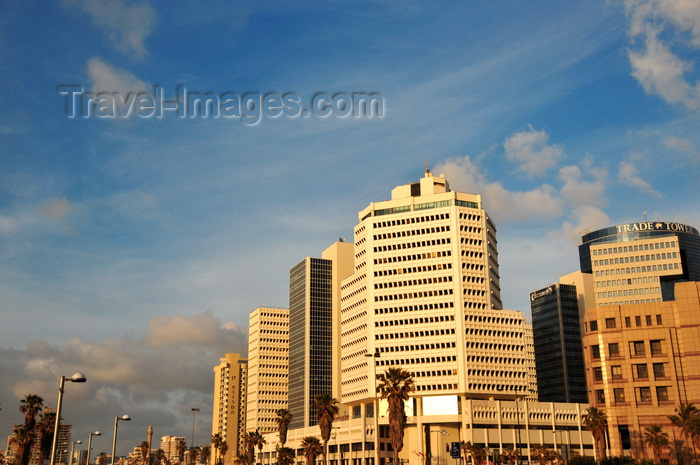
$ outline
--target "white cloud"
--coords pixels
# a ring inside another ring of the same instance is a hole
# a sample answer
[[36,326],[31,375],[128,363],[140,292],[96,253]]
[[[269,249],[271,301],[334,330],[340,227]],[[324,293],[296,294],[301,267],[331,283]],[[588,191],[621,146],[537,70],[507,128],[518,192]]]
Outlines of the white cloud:
[[115,67],[104,61],[99,57],[93,57],[87,61],[87,71],[89,79],[92,85],[91,92],[96,93],[102,92],[111,93],[118,93],[125,97],[130,93],[145,91],[152,89],[152,86],[141,80],[131,73],[125,70]]
[[587,205],[573,209],[572,214],[576,223],[566,221],[563,223],[562,232],[565,238],[572,243],[579,244],[581,241],[581,236],[589,231],[594,231],[610,225],[610,220],[606,213],[594,206]]
[[505,152],[508,159],[519,164],[519,170],[531,176],[541,174],[556,166],[563,152],[563,148],[558,145],[546,145],[549,140],[549,137],[544,130],[535,131],[531,126],[528,131],[516,133],[506,139],[504,143]]
[[622,161],[619,165],[618,179],[624,184],[637,188],[655,197],[661,197],[660,193],[652,188],[651,184],[646,181],[637,175],[637,166],[627,161]]
[[137,57],[146,55],[145,40],[152,31],[156,18],[155,10],[146,1],[112,0],[108,1],[94,0],[74,0],[68,3],[77,3],[81,9],[90,15],[95,25],[101,28],[116,49],[124,53],[130,53]]
[[580,207],[590,205],[600,207],[606,204],[605,194],[605,189],[607,177],[607,171],[603,168],[594,166],[592,157],[588,156],[583,161],[581,167],[573,165],[562,167],[559,171],[559,178],[564,183],[561,189],[561,193],[568,203],[574,207]]
[[451,158],[435,166],[434,173],[444,173],[452,189],[457,191],[481,194],[485,200],[485,209],[500,222],[530,220],[540,218],[554,218],[562,212],[562,203],[553,187],[547,184],[543,184],[531,190],[516,192],[505,189],[501,183],[488,181],[477,165],[471,161],[470,156],[459,158]]
[[[631,18],[629,31],[632,38],[639,36],[644,37],[644,46],[642,51],[629,50],[628,54],[632,68],[632,74],[639,82],[648,94],[657,95],[669,103],[681,105],[692,111],[700,111],[700,81],[693,83],[689,82],[692,64],[680,58],[678,54],[672,51],[672,47],[700,48],[700,2],[692,0],[627,0],[626,6]],[[661,35],[667,28],[677,33],[669,35],[673,38],[662,42]],[[685,39],[685,35],[676,32],[688,32],[690,39]]]

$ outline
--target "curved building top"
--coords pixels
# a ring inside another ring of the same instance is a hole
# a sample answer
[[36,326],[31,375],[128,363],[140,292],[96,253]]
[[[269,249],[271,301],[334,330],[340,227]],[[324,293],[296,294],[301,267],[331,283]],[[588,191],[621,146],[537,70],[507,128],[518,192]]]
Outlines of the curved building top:
[[602,229],[586,234],[582,238],[582,244],[620,242],[630,241],[638,239],[668,235],[676,235],[681,233],[699,236],[698,230],[692,226],[670,222],[657,221],[655,222],[641,222],[618,225]]

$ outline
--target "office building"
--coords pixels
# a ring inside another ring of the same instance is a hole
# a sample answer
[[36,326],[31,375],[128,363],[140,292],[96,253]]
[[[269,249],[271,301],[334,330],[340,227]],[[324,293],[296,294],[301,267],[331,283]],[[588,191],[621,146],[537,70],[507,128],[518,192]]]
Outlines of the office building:
[[268,308],[261,307],[254,310],[249,317],[248,359],[246,417],[245,431],[258,431],[262,434],[278,430],[275,419],[277,410],[288,408],[289,336],[289,309]]
[[178,446],[178,442],[186,441],[186,437],[177,436],[173,436],[167,435],[161,437],[160,445],[160,449],[164,451],[164,456],[169,462],[174,463],[179,463]]
[[224,458],[224,464],[232,463],[233,459],[243,453],[242,437],[245,432],[246,409],[247,377],[248,366],[247,359],[236,353],[229,353],[220,359],[220,364],[214,368],[214,399],[212,425],[212,435],[217,434],[228,444],[228,451]]
[[530,293],[531,311],[534,335],[534,343],[539,400],[543,402],[568,402],[583,403],[587,402],[587,392],[580,325],[577,287],[573,285],[556,283]]
[[[672,427],[668,416],[674,414],[675,407],[680,404],[700,404],[700,282],[676,282],[675,287],[675,300],[621,305],[602,305],[589,309],[585,315],[583,340],[589,396],[592,405],[605,411],[608,419],[610,455],[632,455],[635,459],[650,458],[653,451],[643,441],[645,427],[660,425],[672,441],[683,439],[682,431]],[[662,459],[676,461],[668,447],[662,451]],[[677,245],[663,246],[666,251],[680,253]]]
[[683,224],[667,222],[643,222],[613,226],[589,233],[583,236],[579,251],[581,271],[593,275],[594,305],[623,305],[667,301],[674,300],[673,290],[675,282],[690,281],[700,281],[700,236],[695,228]]

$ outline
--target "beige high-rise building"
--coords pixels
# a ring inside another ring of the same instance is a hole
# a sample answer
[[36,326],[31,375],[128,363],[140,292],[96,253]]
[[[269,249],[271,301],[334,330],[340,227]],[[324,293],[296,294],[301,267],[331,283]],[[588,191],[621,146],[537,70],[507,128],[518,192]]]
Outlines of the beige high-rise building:
[[288,408],[289,334],[289,311],[285,309],[260,307],[254,310],[249,316],[248,370],[246,426],[246,431],[258,431],[263,434],[278,430],[275,420],[277,410]]
[[528,376],[528,386],[526,392],[525,398],[531,401],[538,401],[538,390],[537,375],[534,340],[533,325],[529,324],[524,324],[524,331],[525,347]]
[[160,449],[163,450],[165,458],[169,461],[174,464],[179,463],[178,450],[178,443],[182,441],[186,441],[186,438],[183,436],[173,436],[167,435],[161,437],[160,445]]
[[236,353],[229,353],[220,359],[220,364],[214,368],[214,399],[212,423],[212,434],[218,434],[228,444],[228,450],[224,458],[224,464],[231,463],[235,457],[242,454],[243,449],[241,439],[245,431],[246,409],[247,379],[248,364],[247,359]]
[[[653,451],[644,442],[644,429],[652,425],[660,425],[672,441],[684,439],[682,432],[672,426],[668,418],[679,404],[700,404],[700,282],[677,282],[675,286],[675,301],[670,301],[620,305],[602,305],[589,309],[585,315],[583,341],[590,403],[606,413],[608,421],[609,455],[632,455],[635,459],[652,458]],[[679,458],[677,450],[665,447],[660,458],[675,463]]]
[[495,226],[482,206],[482,196],[450,191],[447,180],[427,172],[420,182],[397,187],[392,190],[391,200],[372,203],[359,213],[355,234],[355,273],[343,282],[341,299],[342,401],[350,404],[369,403],[374,397],[375,372],[379,373],[389,367],[399,366],[413,373],[417,396],[451,396],[465,398],[512,398],[527,395],[529,380],[523,313],[501,309],[496,232]]

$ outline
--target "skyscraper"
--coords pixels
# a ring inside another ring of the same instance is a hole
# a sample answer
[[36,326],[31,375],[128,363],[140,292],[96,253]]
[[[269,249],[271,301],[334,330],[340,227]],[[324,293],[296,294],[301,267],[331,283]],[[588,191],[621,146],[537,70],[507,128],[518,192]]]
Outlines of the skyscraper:
[[287,408],[288,404],[289,342],[289,309],[267,308],[261,307],[254,310],[249,318],[248,363],[248,377],[246,411],[246,431],[257,431],[264,433],[276,431],[277,427],[275,420],[277,410]]
[[[245,432],[247,379],[247,359],[236,353],[229,353],[220,359],[220,364],[214,368],[214,402],[213,411],[212,434],[219,434],[226,442],[231,453],[227,453],[227,457],[235,457],[243,453],[241,438]],[[224,463],[230,462],[225,458]]]
[[355,233],[355,271],[342,283],[341,340],[342,401],[357,406],[373,400],[375,389],[375,374],[391,366],[399,366],[413,373],[417,394],[423,399],[430,396],[453,396],[442,399],[456,410],[459,398],[513,398],[527,395],[528,371],[524,337],[524,318],[521,312],[501,310],[496,228],[483,207],[481,196],[454,192],[443,177],[433,177],[429,170],[419,182],[397,187],[392,190],[391,200],[372,203],[359,213]]
[[587,393],[581,334],[577,291],[576,286],[567,284],[553,284],[545,288],[534,291],[530,295],[539,400],[545,402],[587,402]]
[[593,274],[595,305],[621,305],[667,301],[674,300],[674,283],[684,281],[700,281],[700,236],[695,228],[683,224],[659,221],[624,224],[601,229],[584,235],[579,250],[581,272]]

